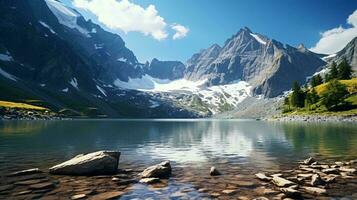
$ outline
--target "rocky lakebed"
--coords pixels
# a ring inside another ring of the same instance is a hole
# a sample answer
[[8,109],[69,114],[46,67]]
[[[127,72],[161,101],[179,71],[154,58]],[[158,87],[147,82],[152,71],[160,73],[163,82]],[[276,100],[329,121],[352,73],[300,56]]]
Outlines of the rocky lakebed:
[[256,171],[256,169],[237,166],[231,166],[227,163],[221,162],[214,166],[207,166],[207,171],[195,170],[193,166],[181,167],[167,161],[163,161],[151,166],[119,166],[120,152],[116,151],[99,151],[91,153],[78,155],[71,159],[47,169],[32,168],[1,175],[0,183],[0,199],[90,199],[94,200],[115,199],[239,199],[243,200],[254,199],[258,200],[281,199],[331,199],[336,198],[357,199],[357,160],[342,161],[326,160],[311,157],[302,161],[298,161],[287,168],[276,170]]

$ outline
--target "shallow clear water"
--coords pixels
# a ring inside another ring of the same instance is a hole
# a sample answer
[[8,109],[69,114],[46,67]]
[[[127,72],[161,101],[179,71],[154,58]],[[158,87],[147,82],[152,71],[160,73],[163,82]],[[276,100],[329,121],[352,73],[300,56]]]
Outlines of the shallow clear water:
[[216,163],[228,163],[232,165],[248,165],[258,169],[276,168],[293,163],[310,155],[317,154],[323,157],[337,159],[357,159],[357,125],[349,123],[300,123],[230,120],[74,120],[72,121],[0,121],[0,173],[34,167],[46,168],[52,165],[70,158],[77,154],[105,149],[118,150],[122,151],[121,166],[132,165],[148,165],[163,160],[170,160],[177,166],[202,167],[208,167]]

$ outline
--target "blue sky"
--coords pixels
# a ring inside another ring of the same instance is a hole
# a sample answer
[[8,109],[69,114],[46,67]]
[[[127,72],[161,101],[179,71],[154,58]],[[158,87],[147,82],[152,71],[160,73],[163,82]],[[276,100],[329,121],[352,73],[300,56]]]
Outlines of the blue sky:
[[[268,1],[258,0],[163,0],[129,0],[130,5],[135,5],[135,12],[140,6],[145,10],[151,5],[155,6],[153,21],[158,20],[159,23],[145,24],[140,16],[133,14],[135,19],[130,19],[128,23],[133,23],[123,28],[120,25],[106,29],[118,33],[124,40],[128,48],[132,50],[142,63],[155,57],[161,60],[176,60],[185,61],[201,49],[206,48],[215,43],[221,45],[241,28],[245,26],[249,27],[253,32],[257,32],[282,42],[295,46],[303,42],[307,48],[315,47],[320,40],[320,45],[313,49],[324,53],[332,53],[340,48],[340,46],[353,36],[357,36],[357,15],[350,17],[350,23],[346,22],[348,18],[357,8],[357,0],[272,0]],[[121,10],[113,10],[103,6],[100,11],[97,7],[101,7],[106,0],[74,0],[80,12],[87,18],[91,18],[96,22],[109,27],[120,21],[124,17],[113,18],[109,21],[98,20],[98,17],[106,17],[112,13],[118,14]],[[176,31],[170,27],[180,24],[189,32],[177,39],[172,38]],[[74,3],[70,0],[63,0],[68,4]],[[141,30],[133,30],[142,25]],[[159,32],[153,27],[159,26]],[[91,1],[97,1],[97,6]],[[166,28],[161,28],[164,22]],[[92,4],[83,5],[88,2]],[[331,36],[330,32],[336,35]],[[325,37],[321,35],[325,32]],[[344,39],[339,40],[335,37]]]

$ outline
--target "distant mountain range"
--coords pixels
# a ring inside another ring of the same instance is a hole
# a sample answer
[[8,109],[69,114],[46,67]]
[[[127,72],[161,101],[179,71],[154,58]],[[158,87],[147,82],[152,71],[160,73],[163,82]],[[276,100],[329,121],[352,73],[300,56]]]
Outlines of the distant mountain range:
[[203,117],[222,112],[232,110],[247,97],[259,95],[266,98],[275,97],[290,89],[291,83],[296,80],[303,84],[308,77],[322,69],[331,61],[339,61],[344,57],[355,68],[357,67],[356,38],[347,45],[345,49],[334,55],[322,55],[311,52],[302,45],[295,48],[251,31],[247,26],[228,39],[222,47],[216,44],[195,54],[185,63],[178,61],[160,61],[156,59],[146,63],[139,63],[133,52],[126,47],[125,43],[119,35],[108,32],[90,20],[85,20],[80,13],[56,0],[24,0],[20,1],[4,0],[0,2],[0,74],[0,99],[4,100],[32,102],[34,104],[40,104],[67,115],[91,117]]

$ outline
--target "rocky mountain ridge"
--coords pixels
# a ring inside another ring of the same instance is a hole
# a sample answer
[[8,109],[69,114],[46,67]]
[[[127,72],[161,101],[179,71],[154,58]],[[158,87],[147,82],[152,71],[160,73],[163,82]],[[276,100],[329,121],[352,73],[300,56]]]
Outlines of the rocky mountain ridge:
[[[195,113],[175,106],[172,102],[168,102],[157,99],[150,94],[137,91],[124,90],[114,87],[113,83],[117,80],[127,81],[131,78],[141,77],[144,73],[143,64],[139,64],[134,54],[127,48],[120,36],[106,31],[89,20],[85,20],[78,12],[56,0],[29,0],[19,1],[5,0],[0,2],[0,62],[0,87],[1,91],[0,98],[4,100],[19,102],[30,101],[71,116],[108,117],[199,117]],[[152,107],[153,101],[158,102],[159,106]]]
[[345,49],[333,56],[322,55],[311,52],[301,44],[296,48],[281,43],[244,27],[226,41],[222,47],[216,44],[195,54],[184,64],[179,61],[162,61],[155,59],[144,64],[139,62],[132,51],[126,47],[125,43],[119,35],[108,32],[90,20],[86,20],[80,13],[56,0],[29,0],[19,1],[5,0],[0,3],[0,47],[0,79],[1,99],[12,101],[35,101],[42,105],[71,116],[110,117],[205,117],[228,111],[237,110],[240,103],[248,104],[244,99],[254,96],[269,98],[276,97],[289,90],[293,81],[306,82],[307,77],[322,69],[332,60],[338,61],[344,57],[356,68],[357,60],[355,52],[357,38],[348,45]]
[[217,85],[230,83],[238,80],[242,80],[248,82],[253,86],[254,94],[261,94],[267,97],[274,97],[279,95],[290,88],[292,82],[296,80],[301,83],[305,82],[305,78],[315,72],[320,67],[326,64],[318,55],[310,51],[303,46],[296,48],[286,45],[257,33],[253,33],[249,28],[245,27],[226,41],[223,47],[215,45],[194,55],[187,62],[187,68],[185,74],[185,78],[192,80],[207,79],[209,85]]

